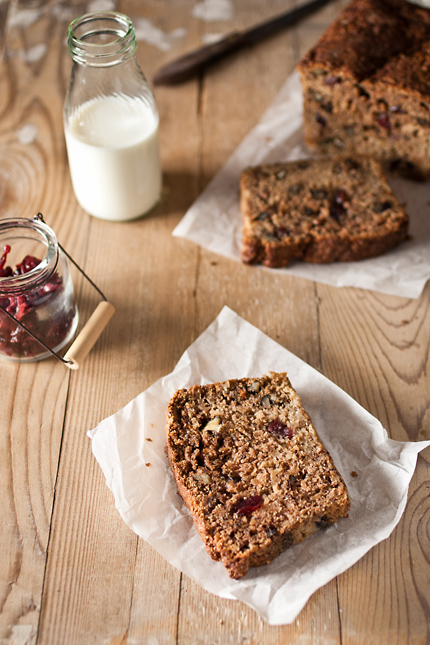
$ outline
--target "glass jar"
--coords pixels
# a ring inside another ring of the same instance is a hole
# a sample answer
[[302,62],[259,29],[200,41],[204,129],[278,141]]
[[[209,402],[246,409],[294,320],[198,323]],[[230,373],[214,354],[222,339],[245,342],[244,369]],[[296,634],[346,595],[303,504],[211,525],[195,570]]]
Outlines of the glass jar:
[[107,11],[87,14],[73,21],[68,28],[69,51],[73,61],[70,83],[64,107],[64,128],[72,183],[77,200],[85,211],[99,218],[116,221],[136,219],[151,210],[160,198],[162,179],[159,152],[158,133],[159,119],[154,97],[136,58],[136,35],[131,19],[120,13]]
[[26,329],[33,334],[49,348],[56,352],[62,348],[71,340],[78,323],[78,310],[75,303],[73,285],[67,258],[59,248],[55,233],[43,222],[34,219],[0,219],[0,312],[0,358],[12,361],[34,361],[52,355],[45,347],[28,333]]

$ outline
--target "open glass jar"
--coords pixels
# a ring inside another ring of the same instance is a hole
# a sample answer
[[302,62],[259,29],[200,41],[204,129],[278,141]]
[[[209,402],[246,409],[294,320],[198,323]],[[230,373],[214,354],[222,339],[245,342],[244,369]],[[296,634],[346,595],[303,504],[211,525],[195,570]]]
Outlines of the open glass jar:
[[61,350],[71,339],[78,325],[78,310],[75,303],[73,285],[67,258],[60,249],[54,232],[44,222],[21,218],[0,220],[0,358],[12,361],[34,361],[47,357],[52,353],[42,344],[55,351]]

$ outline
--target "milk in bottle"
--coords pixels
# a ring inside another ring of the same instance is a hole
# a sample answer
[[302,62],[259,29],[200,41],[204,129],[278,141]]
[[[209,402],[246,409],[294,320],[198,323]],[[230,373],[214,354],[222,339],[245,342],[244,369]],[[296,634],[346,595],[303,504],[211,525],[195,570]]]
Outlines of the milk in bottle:
[[71,23],[68,33],[69,50],[73,60],[72,73],[64,110],[64,129],[71,177],[75,195],[82,208],[92,215],[103,219],[119,221],[135,219],[148,212],[159,200],[162,180],[158,140],[158,114],[153,96],[135,56],[136,44],[134,28],[129,18],[122,14],[107,11],[87,14]]

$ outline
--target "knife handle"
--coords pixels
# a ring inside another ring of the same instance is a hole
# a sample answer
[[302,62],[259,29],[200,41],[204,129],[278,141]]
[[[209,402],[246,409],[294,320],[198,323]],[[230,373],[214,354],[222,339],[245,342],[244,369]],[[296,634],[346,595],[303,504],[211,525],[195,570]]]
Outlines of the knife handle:
[[171,62],[163,67],[153,76],[153,85],[169,85],[182,82],[201,72],[208,66],[242,47],[257,43],[280,30],[293,25],[309,14],[327,4],[331,0],[310,0],[310,2],[295,8],[246,30],[232,32],[219,41],[202,47]]

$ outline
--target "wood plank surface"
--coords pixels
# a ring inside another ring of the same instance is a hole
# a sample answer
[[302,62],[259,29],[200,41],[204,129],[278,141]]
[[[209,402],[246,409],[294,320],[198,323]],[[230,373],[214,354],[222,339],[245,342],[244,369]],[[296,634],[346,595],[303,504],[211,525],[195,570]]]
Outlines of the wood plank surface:
[[[72,19],[94,8],[115,8],[129,15],[142,30],[150,25],[154,40],[139,39],[138,58],[149,80],[162,64],[201,45],[208,36],[244,28],[296,5],[292,0],[230,0],[230,19],[211,21],[193,16],[194,0],[101,0],[95,2],[48,0],[20,0],[0,5],[0,217],[30,217],[41,210],[61,242],[114,304],[117,312],[81,368],[73,374],[55,359],[23,365],[1,362],[0,483],[2,506],[0,529],[0,642],[9,645],[126,644],[167,645],[382,644],[430,644],[430,450],[421,453],[410,487],[407,509],[392,536],[370,551],[357,564],[314,594],[293,624],[272,628],[244,604],[215,597],[175,569],[125,525],[115,508],[113,497],[93,456],[87,432],[172,369],[184,351],[226,305],[329,378],[379,419],[394,440],[412,441],[430,438],[430,283],[417,301],[348,288],[338,289],[236,263],[170,235],[175,225],[268,107],[301,56],[347,3],[337,0],[289,30],[223,61],[199,78],[173,88],[157,87],[154,91],[160,114],[160,142],[163,170],[163,198],[151,214],[136,222],[112,223],[90,217],[77,204],[70,181],[61,115],[71,67],[66,44],[67,26]],[[74,272],[82,324],[95,306],[95,296]]]

